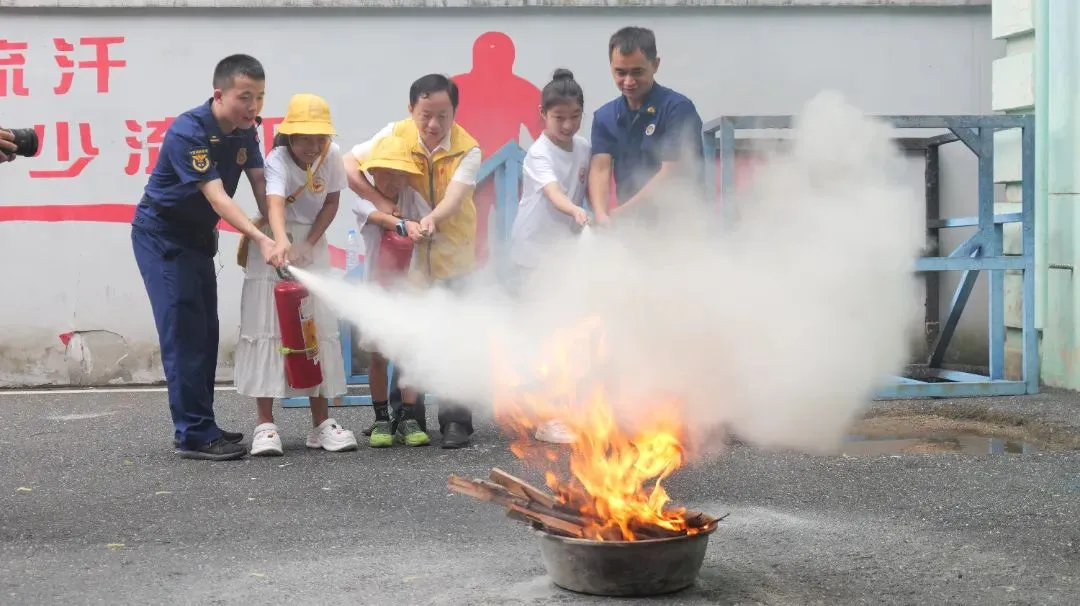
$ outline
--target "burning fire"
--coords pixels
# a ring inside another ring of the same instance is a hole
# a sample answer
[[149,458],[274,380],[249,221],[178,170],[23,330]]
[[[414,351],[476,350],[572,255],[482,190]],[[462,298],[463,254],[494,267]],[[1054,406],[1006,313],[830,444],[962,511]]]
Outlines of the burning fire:
[[[671,499],[661,483],[685,462],[681,402],[654,397],[648,405],[634,408],[630,425],[621,422],[612,403],[618,397],[616,384],[602,371],[605,357],[602,323],[596,318],[590,318],[582,325],[555,334],[545,348],[535,376],[523,381],[496,355],[495,416],[501,426],[517,435],[511,449],[523,461],[544,466],[546,483],[557,495],[562,504],[579,512],[586,519],[585,538],[597,540],[635,540],[652,537],[642,532],[649,527],[694,534],[700,530],[687,524],[684,508],[665,508]],[[538,425],[552,418],[561,421],[576,434],[576,441],[567,448],[536,443],[532,438]]]

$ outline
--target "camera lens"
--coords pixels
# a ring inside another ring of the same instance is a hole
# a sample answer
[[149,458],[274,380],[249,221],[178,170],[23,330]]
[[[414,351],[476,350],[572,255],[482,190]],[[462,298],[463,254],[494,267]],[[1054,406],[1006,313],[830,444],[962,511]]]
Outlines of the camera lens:
[[32,157],[38,154],[39,148],[39,139],[36,132],[33,128],[22,128],[20,129],[6,129],[13,134],[13,142],[16,147],[14,154],[25,157]]
[[39,148],[39,139],[36,132],[33,128],[11,129],[16,147],[15,154],[25,157],[32,157],[38,154]]

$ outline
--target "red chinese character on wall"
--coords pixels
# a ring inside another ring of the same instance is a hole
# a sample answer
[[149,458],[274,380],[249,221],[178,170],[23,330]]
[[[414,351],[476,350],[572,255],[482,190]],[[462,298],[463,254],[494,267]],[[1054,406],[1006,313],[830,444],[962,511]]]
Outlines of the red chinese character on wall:
[[19,51],[25,51],[28,47],[27,42],[15,42],[0,38],[0,97],[8,96],[9,90],[16,96],[28,96],[29,92],[24,83],[24,68],[26,61],[25,55]]
[[96,70],[97,93],[109,93],[110,68],[120,68],[126,66],[126,60],[110,58],[109,45],[122,43],[126,39],[122,36],[110,36],[108,37],[83,37],[79,39],[79,44],[83,46],[91,46],[95,48],[94,59],[90,60],[75,61],[65,54],[75,50],[75,45],[62,38],[54,38],[53,41],[58,54],[54,56],[59,67],[64,70],[62,74],[60,83],[54,88],[54,92],[59,95],[63,95],[69,92],[73,81],[75,68]]
[[[84,122],[78,124],[78,133],[82,155],[73,161],[71,159],[70,123],[66,122],[57,122],[55,126],[56,144],[56,159],[58,164],[66,165],[62,168],[49,170],[29,170],[30,177],[34,179],[48,179],[71,178],[78,177],[86,167],[99,153],[99,149],[92,144],[91,124]],[[38,157],[42,154],[48,140],[46,136],[45,125],[38,124],[34,127],[39,139],[39,148]]]
[[[150,174],[157,162],[160,148],[166,133],[174,118],[170,117],[162,120],[149,120],[143,125],[135,120],[125,120],[127,128],[133,135],[125,137],[126,143],[133,150],[129,156],[125,171],[126,175],[134,175],[138,173],[144,157],[147,159],[143,173]],[[144,130],[149,131],[144,135]]]
[[264,157],[269,154],[273,147],[273,142],[276,126],[283,122],[284,117],[262,117],[260,137],[263,145],[263,151]]

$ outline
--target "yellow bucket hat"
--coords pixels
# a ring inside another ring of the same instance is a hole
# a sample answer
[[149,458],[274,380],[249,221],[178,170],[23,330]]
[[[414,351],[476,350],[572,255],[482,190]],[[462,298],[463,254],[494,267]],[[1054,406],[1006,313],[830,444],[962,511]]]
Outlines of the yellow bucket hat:
[[303,93],[294,95],[290,100],[285,118],[278,126],[277,133],[287,135],[323,135],[332,136],[337,134],[332,122],[328,104],[324,99],[314,94]]
[[380,139],[374,147],[368,159],[361,163],[359,168],[365,172],[375,168],[382,168],[400,171],[415,175],[420,175],[421,171],[414,160],[411,149],[405,140],[397,136],[391,135]]

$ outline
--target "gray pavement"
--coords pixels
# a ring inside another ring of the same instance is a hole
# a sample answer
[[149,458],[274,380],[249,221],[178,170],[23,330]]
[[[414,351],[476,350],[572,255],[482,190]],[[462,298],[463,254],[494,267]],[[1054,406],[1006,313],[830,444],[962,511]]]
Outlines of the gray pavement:
[[[221,463],[182,460],[173,455],[165,393],[0,394],[0,604],[88,603],[133,604],[244,603],[353,604],[579,604],[624,602],[576,595],[558,589],[546,578],[535,537],[524,527],[506,520],[497,507],[447,492],[447,475],[483,476],[495,465],[534,480],[508,451],[489,421],[481,424],[476,445],[461,451],[421,448],[335,454],[304,451],[307,410],[278,412],[288,451],[286,457]],[[698,586],[674,596],[634,604],[1075,604],[1080,602],[1080,452],[1003,455],[912,454],[865,457],[815,457],[738,448],[722,459],[682,470],[667,486],[675,501],[712,514],[732,513],[712,537]],[[878,409],[982,406],[1062,432],[1080,429],[1080,398],[1062,392],[1032,398],[880,403]],[[230,392],[217,392],[221,425],[250,434],[254,405]],[[370,408],[335,410],[338,420],[358,432],[370,418]]]

